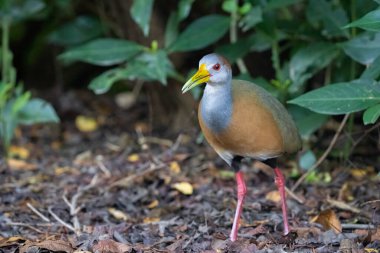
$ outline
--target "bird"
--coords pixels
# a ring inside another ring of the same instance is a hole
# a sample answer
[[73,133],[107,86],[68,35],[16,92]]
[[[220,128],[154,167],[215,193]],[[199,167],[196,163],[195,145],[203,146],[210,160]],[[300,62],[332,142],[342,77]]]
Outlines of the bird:
[[285,191],[285,179],[277,164],[277,158],[282,155],[295,153],[302,148],[302,142],[295,123],[283,105],[273,96],[260,86],[248,81],[232,79],[232,69],[228,61],[222,56],[215,53],[204,55],[199,62],[198,71],[182,86],[182,94],[201,84],[206,83],[198,109],[198,118],[200,127],[206,140],[221,158],[234,170],[237,186],[237,204],[230,236],[231,241],[237,241],[240,218],[247,189],[241,169],[242,159],[249,158],[260,161],[274,169],[275,180],[281,199],[284,229],[283,234],[287,235],[290,231],[288,221]]

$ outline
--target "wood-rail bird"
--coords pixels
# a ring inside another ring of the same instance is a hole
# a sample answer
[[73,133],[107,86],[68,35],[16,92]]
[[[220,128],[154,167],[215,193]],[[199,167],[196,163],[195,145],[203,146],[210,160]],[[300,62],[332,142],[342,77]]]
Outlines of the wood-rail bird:
[[228,165],[234,169],[237,183],[237,205],[230,237],[231,241],[236,240],[244,198],[247,192],[242,171],[240,171],[241,162],[242,158],[250,158],[261,161],[274,169],[275,181],[280,194],[285,235],[289,233],[289,228],[285,195],[285,179],[278,167],[276,158],[284,154],[294,153],[301,149],[301,140],[296,125],[282,104],[274,97],[265,90],[251,82],[240,80],[232,80],[232,69],[227,60],[221,56],[213,53],[205,56],[200,60],[198,71],[186,82],[182,88],[183,93],[203,83],[207,83],[198,109],[198,118],[201,129],[206,139],[216,152]]

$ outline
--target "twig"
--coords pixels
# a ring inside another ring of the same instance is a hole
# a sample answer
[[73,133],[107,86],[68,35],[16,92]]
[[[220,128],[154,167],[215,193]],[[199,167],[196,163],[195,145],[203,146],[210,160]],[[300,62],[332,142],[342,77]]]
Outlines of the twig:
[[52,207],[51,206],[49,207],[48,208],[49,213],[53,216],[54,219],[70,230],[74,232],[76,232],[75,228],[71,225],[67,223],[58,217],[58,215],[57,215],[52,211]]
[[285,187],[286,192],[288,193],[290,197],[297,201],[298,203],[303,204],[304,202],[304,200],[299,197],[293,192],[289,189],[290,188]]
[[26,227],[37,232],[41,234],[42,234],[46,233],[42,231],[29,224],[18,222],[7,222],[6,225],[13,226],[17,226]]
[[349,153],[351,154],[354,149],[368,134],[374,130],[380,127],[380,122],[378,122],[378,123],[374,125],[365,131],[363,135],[358,138],[352,145]]
[[380,202],[380,199],[376,200],[367,201],[361,204],[360,206],[363,206],[369,204]]
[[295,184],[290,190],[294,192],[303,181],[323,162],[331,151],[336,142],[346,123],[348,119],[350,114],[346,114],[343,119],[339,127],[330,143],[328,147],[323,154],[313,166],[304,174],[299,178]]
[[344,229],[376,229],[376,227],[374,225],[370,224],[341,224],[343,230]]
[[26,203],[28,204],[26,204],[28,208],[29,208],[42,219],[47,222],[51,222],[49,218],[48,218],[40,212],[28,202]]
[[327,201],[331,205],[343,210],[349,211],[355,213],[361,213],[361,210],[346,203],[341,201],[339,201],[332,199],[328,198]]
[[103,156],[99,155],[95,157],[95,160],[97,164],[100,169],[105,175],[107,178],[111,177],[111,173],[109,169],[104,165],[103,160]]

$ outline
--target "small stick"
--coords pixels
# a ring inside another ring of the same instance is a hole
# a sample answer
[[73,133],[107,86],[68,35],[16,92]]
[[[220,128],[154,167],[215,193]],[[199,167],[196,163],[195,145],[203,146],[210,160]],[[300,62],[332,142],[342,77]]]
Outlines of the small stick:
[[374,225],[370,224],[341,224],[343,230],[344,229],[369,229],[367,230],[372,229],[376,229],[376,227]]
[[75,228],[71,225],[67,223],[58,217],[58,215],[57,215],[52,211],[52,207],[50,205],[48,208],[49,213],[54,217],[54,219],[70,230],[74,232],[76,232]]
[[42,234],[46,233],[42,231],[29,224],[18,222],[7,222],[6,225],[13,226],[17,226],[26,227],[37,232],[41,234]]
[[100,169],[105,175],[107,178],[111,177],[111,173],[109,169],[104,165],[103,161],[103,157],[99,155],[95,157],[95,160],[97,164]]
[[328,147],[323,154],[313,166],[304,174],[299,178],[295,184],[290,190],[294,192],[298,187],[305,179],[308,176],[323,162],[331,151],[337,140],[346,123],[348,119],[350,114],[346,114],[343,119],[339,127],[330,143]]
[[303,204],[304,202],[304,200],[299,197],[293,192],[289,189],[290,188],[285,187],[285,191],[289,194],[289,196],[298,202],[298,203]]
[[26,204],[28,208],[29,208],[42,219],[47,222],[51,222],[50,219],[37,210],[33,205],[28,202],[26,203],[28,204]]

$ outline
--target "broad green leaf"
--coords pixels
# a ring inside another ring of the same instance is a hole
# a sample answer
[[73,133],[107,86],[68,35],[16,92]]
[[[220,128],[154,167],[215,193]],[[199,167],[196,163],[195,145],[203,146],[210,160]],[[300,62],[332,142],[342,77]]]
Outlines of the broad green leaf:
[[229,27],[229,18],[225,16],[217,15],[209,15],[196,20],[192,23],[180,34],[175,42],[167,49],[171,52],[180,52],[195,50],[203,48],[213,43],[222,37],[228,31]]
[[7,0],[2,0],[0,4],[0,21],[3,20],[10,20],[11,22],[20,21],[28,18],[36,14],[44,9],[46,5],[45,5],[44,1],[40,0],[25,0],[21,1]]
[[195,0],[180,0],[178,4],[178,12],[179,20],[181,21],[188,17],[188,16],[190,13],[192,5]]
[[223,45],[219,47],[216,48],[215,52],[220,54],[227,58],[228,59],[230,63],[234,63],[237,59],[242,57],[247,54],[250,51],[251,47],[252,43],[253,45],[254,36],[250,36],[245,38],[241,38],[235,43]]
[[365,65],[371,64],[380,54],[380,33],[364,33],[348,41],[340,44],[345,53],[353,59],[358,62]]
[[149,24],[151,16],[153,5],[154,0],[133,0],[133,3],[130,12],[132,18],[139,26],[142,30],[145,37],[149,34]]
[[29,100],[27,104],[21,109],[17,118],[17,122],[21,124],[29,125],[39,123],[58,123],[60,120],[51,104],[41,99],[37,98],[32,98],[34,99]]
[[318,113],[334,115],[343,114],[359,111],[367,108],[375,104],[380,103],[380,84],[375,81],[358,79],[350,82],[333,84],[317,89],[302,95],[288,102],[290,103],[300,105]]
[[114,83],[118,81],[123,79],[127,79],[129,75],[128,70],[124,68],[115,68],[104,72],[92,80],[89,85],[89,89],[93,90],[95,94],[101,94],[105,93],[111,88]]
[[66,51],[58,57],[61,59],[69,62],[76,61],[81,61],[97,65],[104,66],[108,66],[116,64],[121,63],[130,59],[136,55],[143,50],[143,47],[133,42],[125,40],[117,39],[106,38],[102,39],[97,39],[87,43],[83,45]]
[[327,115],[316,113],[305,108],[299,106],[293,105],[289,105],[287,109],[289,109],[288,110],[292,116],[296,124],[300,134],[304,139],[309,139],[309,137],[325,123],[329,117],[328,115]]
[[300,158],[299,163],[300,168],[307,171],[308,170],[315,164],[317,159],[316,158],[315,154],[310,150],[309,150],[302,154]]
[[368,13],[360,19],[356,20],[345,26],[342,28],[358,27],[369,31],[380,32],[380,9],[378,9]]
[[167,22],[165,30],[165,47],[167,47],[170,45],[174,42],[178,35],[178,26],[180,21],[179,17],[178,12],[171,12],[171,13]]
[[334,44],[330,43],[321,42],[317,42],[305,47],[298,50],[293,56],[290,61],[289,70],[289,76],[293,83],[291,87],[291,91],[297,91],[301,85],[319,71],[327,66],[338,54],[339,50]]
[[372,124],[376,122],[380,116],[380,104],[376,104],[376,105],[370,107],[364,112],[363,117],[363,121],[365,125]]
[[250,12],[245,15],[244,16],[239,23],[239,25],[242,29],[243,32],[245,32],[252,28],[263,20],[262,15],[262,10],[260,6],[256,6],[250,10]]
[[63,25],[52,32],[49,36],[49,41],[55,44],[65,46],[72,46],[77,45],[83,43],[100,36],[103,32],[102,25],[98,19],[88,16],[78,16],[73,20]]
[[323,26],[322,35],[329,37],[340,37],[342,36],[348,38],[349,36],[349,32],[340,28],[349,22],[345,11],[342,6],[337,4],[333,1],[323,0],[309,0],[306,12],[307,19],[311,25],[320,30],[320,23]]
[[369,79],[376,80],[380,75],[380,56],[378,56],[371,64],[367,66],[367,67],[363,72],[360,77],[362,79]]
[[19,112],[28,102],[30,99],[31,95],[32,94],[28,91],[20,95],[15,98],[13,104],[12,102],[11,112],[13,116],[16,116]]

